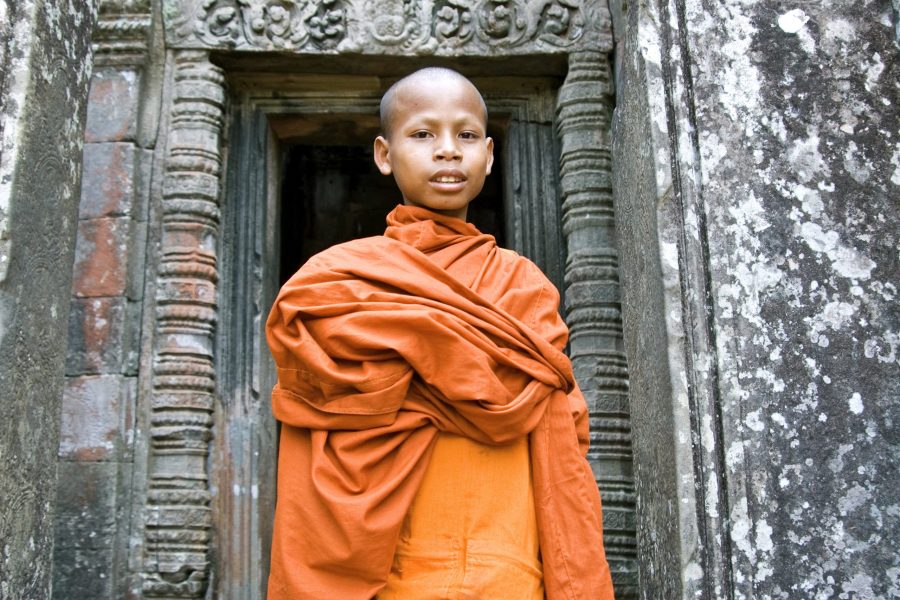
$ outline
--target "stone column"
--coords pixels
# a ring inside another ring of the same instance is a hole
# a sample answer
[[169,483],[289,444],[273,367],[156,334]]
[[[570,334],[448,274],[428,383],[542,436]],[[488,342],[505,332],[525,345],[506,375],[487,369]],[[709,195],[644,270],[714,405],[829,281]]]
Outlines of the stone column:
[[557,129],[561,144],[560,164],[562,195],[562,223],[568,251],[565,269],[565,316],[570,329],[570,353],[578,382],[584,393],[590,413],[591,445],[589,456],[603,499],[605,546],[619,600],[636,597],[635,537],[635,518],[628,395],[628,371],[622,341],[612,189],[611,154],[609,134],[612,92],[607,54],[599,52],[578,52],[569,55],[569,73],[559,92]]
[[51,10],[50,4],[31,0],[1,0],[0,5],[0,466],[0,535],[4,554],[0,564],[0,595],[5,599],[49,598],[50,592],[60,400],[62,395],[68,298],[71,287],[86,101],[91,68],[90,36],[97,13],[91,2],[76,3],[64,10]]
[[174,87],[162,193],[162,229],[155,301],[156,311],[150,407],[150,442],[145,525],[143,591],[144,597],[171,598],[204,598],[210,574],[211,514],[207,461],[212,433],[215,385],[213,351],[216,321],[217,247],[221,158],[220,150],[225,96],[223,71],[209,62],[205,51],[178,51],[174,57]]
[[896,594],[900,560],[894,541],[900,537],[896,431],[900,412],[897,291],[900,172],[897,12],[886,2],[809,3],[793,6],[761,1],[642,0],[631,4],[617,26],[622,42],[617,49],[617,104],[614,128],[615,187],[627,349],[631,368],[641,593],[643,598],[886,598]]

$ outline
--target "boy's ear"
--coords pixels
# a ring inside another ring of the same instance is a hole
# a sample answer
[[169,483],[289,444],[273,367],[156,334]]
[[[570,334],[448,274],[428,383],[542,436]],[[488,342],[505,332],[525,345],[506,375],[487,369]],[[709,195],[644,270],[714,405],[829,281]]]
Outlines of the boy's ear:
[[380,172],[384,175],[390,175],[392,172],[392,168],[390,163],[389,148],[389,144],[386,138],[380,135],[375,138],[373,152],[374,160]]
[[487,136],[486,140],[488,156],[487,162],[486,175],[489,175],[491,173],[491,169],[494,159],[493,151],[494,147],[494,143],[492,138],[488,137]]

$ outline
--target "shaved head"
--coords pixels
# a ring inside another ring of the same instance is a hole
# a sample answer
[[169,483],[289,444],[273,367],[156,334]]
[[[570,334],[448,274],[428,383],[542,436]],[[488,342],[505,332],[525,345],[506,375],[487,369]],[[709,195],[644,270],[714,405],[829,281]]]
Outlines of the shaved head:
[[469,88],[477,97],[481,105],[485,124],[487,120],[487,108],[479,91],[466,77],[451,69],[442,67],[427,67],[416,71],[394,83],[383,96],[380,105],[380,119],[382,132],[385,137],[390,138],[396,115],[395,113],[399,99],[405,90],[421,86],[437,83],[453,82]]

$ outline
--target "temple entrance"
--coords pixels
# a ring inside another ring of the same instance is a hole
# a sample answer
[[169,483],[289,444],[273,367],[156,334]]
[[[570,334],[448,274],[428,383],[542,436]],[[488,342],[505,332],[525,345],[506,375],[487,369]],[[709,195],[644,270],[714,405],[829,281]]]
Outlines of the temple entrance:
[[[218,542],[216,597],[264,598],[276,488],[277,428],[270,412],[269,393],[277,377],[264,340],[264,322],[278,289],[310,256],[336,243],[384,232],[386,214],[401,200],[393,179],[379,174],[372,158],[372,142],[379,132],[378,103],[391,78],[373,89],[370,78],[316,76],[287,78],[237,74],[229,84],[234,94],[230,118],[225,199],[222,204],[221,268],[217,366],[221,396],[211,469],[216,495],[215,530],[229,533]],[[560,80],[547,78],[524,84],[520,78],[511,81],[512,91],[483,84],[490,115],[488,133],[495,141],[495,162],[481,194],[470,207],[468,218],[482,231],[494,235],[500,244],[530,255],[561,285],[563,254],[559,215],[558,146],[553,129],[553,95]]]
[[[569,351],[590,412],[592,447],[589,457],[604,499],[605,541],[619,600],[636,597],[634,487],[632,482],[627,367],[623,352],[612,184],[612,113],[613,16],[603,2],[442,2],[167,0],[161,12],[157,2],[112,0],[103,3],[94,41],[97,61],[88,112],[84,186],[91,199],[79,225],[99,241],[90,255],[98,268],[75,267],[86,286],[96,272],[112,274],[109,290],[91,289],[91,305],[102,299],[110,330],[92,348],[69,345],[78,368],[70,374],[72,411],[63,411],[64,426],[75,430],[100,407],[110,408],[61,461],[74,463],[79,477],[60,481],[60,498],[65,498],[72,481],[103,494],[97,502],[75,504],[57,521],[61,552],[53,571],[113,588],[117,597],[257,599],[265,596],[277,463],[277,431],[268,400],[275,373],[265,342],[264,325],[281,281],[311,253],[347,237],[380,231],[382,215],[398,200],[389,179],[366,174],[380,97],[390,84],[419,66],[449,66],[468,76],[485,96],[498,144],[487,225],[474,206],[471,216],[479,227],[500,237],[502,244],[534,260],[563,293],[562,313],[570,327]],[[73,290],[71,331],[100,333],[100,314]],[[97,523],[97,537],[83,535],[85,523]]]
[[[382,75],[377,64],[370,65],[374,74],[338,75],[295,72],[260,73],[239,62],[228,66],[229,103],[225,189],[221,204],[216,361],[218,400],[209,470],[214,504],[213,529],[220,533],[215,560],[215,597],[251,600],[265,596],[276,490],[277,430],[268,398],[277,376],[265,342],[264,324],[280,285],[312,255],[336,243],[384,232],[384,216],[401,200],[392,178],[380,175],[372,158],[372,142],[379,131],[378,102],[386,88],[409,69],[392,63],[390,75]],[[495,162],[481,195],[471,204],[468,217],[482,231],[496,236],[500,244],[533,259],[560,290],[573,289],[572,345],[576,374],[593,386],[597,361],[621,361],[617,348],[599,348],[589,340],[606,334],[594,326],[593,313],[578,308],[606,289],[593,285],[593,250],[576,256],[568,268],[564,230],[560,138],[557,129],[557,97],[566,66],[547,63],[547,74],[525,78],[507,74],[521,70],[497,61],[469,67],[448,63],[470,77],[483,93],[489,110],[488,134],[495,140]],[[595,447],[589,456],[605,494],[606,543],[614,571],[633,576],[633,506],[630,494],[630,454],[620,441],[625,397],[615,372],[587,392]],[[569,207],[570,218],[577,219],[583,200],[578,196]],[[563,276],[569,270],[574,278],[567,284]],[[570,168],[589,163],[570,161]],[[627,585],[619,587],[630,597]]]

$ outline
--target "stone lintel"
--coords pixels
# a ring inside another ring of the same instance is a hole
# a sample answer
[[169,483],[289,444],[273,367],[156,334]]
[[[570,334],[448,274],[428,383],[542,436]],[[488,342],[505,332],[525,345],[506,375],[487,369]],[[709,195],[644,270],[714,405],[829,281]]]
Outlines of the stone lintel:
[[588,1],[566,1],[512,0],[501,2],[466,0],[457,1],[341,0],[313,2],[301,0],[264,0],[252,3],[209,2],[202,0],[168,1],[163,12],[167,46],[180,49],[211,49],[258,52],[263,51],[312,55],[344,54],[359,55],[439,56],[562,54],[587,49],[609,51],[612,47],[609,13],[604,3]]

